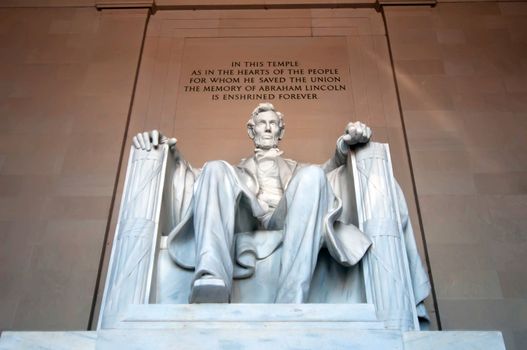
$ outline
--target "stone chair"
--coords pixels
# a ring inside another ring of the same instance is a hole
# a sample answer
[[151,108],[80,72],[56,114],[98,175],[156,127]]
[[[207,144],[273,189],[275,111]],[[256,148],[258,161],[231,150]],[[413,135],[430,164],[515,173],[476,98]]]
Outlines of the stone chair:
[[[429,282],[418,255],[405,201],[401,191],[394,179],[388,145],[372,142],[349,153],[347,182],[342,184],[350,195],[344,201],[354,215],[349,220],[369,236],[373,244],[360,263],[353,267],[344,267],[336,263],[325,249],[320,252],[307,303],[316,304],[330,314],[342,306],[356,306],[355,310],[371,310],[375,315],[371,316],[385,328],[403,330],[419,330],[419,317],[427,317],[422,302],[429,293]],[[174,312],[189,312],[189,307],[199,309],[200,305],[187,305],[193,272],[178,267],[167,254],[166,237],[175,224],[174,206],[181,206],[181,199],[171,187],[175,165],[167,146],[162,146],[149,152],[131,149],[120,212],[114,240],[99,321],[99,328],[111,328],[128,319],[139,309],[148,320],[148,310],[158,310],[152,304],[172,305]],[[246,304],[255,311],[255,304],[272,303],[270,296],[276,288],[280,256],[280,231],[237,232],[236,248],[243,260],[241,265],[249,268],[248,278],[235,279],[230,304],[223,306],[227,312],[238,304]],[[182,305],[179,310],[175,304]]]

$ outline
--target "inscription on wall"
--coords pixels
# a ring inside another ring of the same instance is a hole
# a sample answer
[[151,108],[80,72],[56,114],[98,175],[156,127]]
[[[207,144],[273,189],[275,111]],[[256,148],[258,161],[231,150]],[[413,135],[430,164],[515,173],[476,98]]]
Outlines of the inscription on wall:
[[345,92],[346,86],[337,67],[322,67],[304,66],[298,60],[272,61],[231,61],[230,66],[221,68],[211,67],[196,67],[190,70],[189,75],[185,78],[184,92],[192,94],[206,94],[212,101],[245,100],[317,100],[321,95],[326,93]]
[[177,80],[173,80],[173,89],[165,91],[174,98],[175,114],[172,125],[171,114],[166,106],[166,121],[172,128],[172,134],[178,138],[178,143],[187,160],[199,165],[212,159],[224,159],[234,164],[247,155],[247,147],[252,147],[245,128],[248,116],[258,103],[271,101],[286,117],[287,135],[280,145],[287,150],[287,157],[306,162],[323,163],[334,150],[334,142],[340,135],[342,127],[350,120],[355,120],[354,83],[351,78],[350,48],[346,37],[297,37],[189,38],[177,44],[183,46],[181,51],[174,50],[171,60],[174,64],[168,72],[178,72]]

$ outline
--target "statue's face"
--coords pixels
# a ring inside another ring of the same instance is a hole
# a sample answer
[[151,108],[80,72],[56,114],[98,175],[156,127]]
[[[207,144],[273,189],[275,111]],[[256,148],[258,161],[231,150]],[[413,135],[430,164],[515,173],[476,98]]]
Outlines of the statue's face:
[[279,121],[279,117],[274,112],[270,111],[266,111],[258,114],[255,119],[255,126],[253,127],[254,135],[254,143],[257,148],[264,149],[270,149],[275,147],[278,145],[280,133]]

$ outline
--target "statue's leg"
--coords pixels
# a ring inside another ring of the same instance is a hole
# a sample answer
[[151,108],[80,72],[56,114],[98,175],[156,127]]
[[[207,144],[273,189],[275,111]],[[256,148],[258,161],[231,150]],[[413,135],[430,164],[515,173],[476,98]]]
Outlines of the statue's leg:
[[304,303],[307,299],[312,276],[316,265],[318,254],[323,242],[324,219],[334,201],[334,196],[323,170],[317,166],[307,166],[299,171],[290,182],[285,193],[287,212],[284,223],[284,237],[277,295],[275,299],[276,303]]
[[195,274],[190,299],[190,303],[217,302],[229,302],[233,276],[234,230],[236,207],[239,195],[242,191],[234,169],[227,163],[223,161],[213,161],[206,164],[197,180],[194,190],[193,206],[194,220],[194,228],[196,244],[196,263]]

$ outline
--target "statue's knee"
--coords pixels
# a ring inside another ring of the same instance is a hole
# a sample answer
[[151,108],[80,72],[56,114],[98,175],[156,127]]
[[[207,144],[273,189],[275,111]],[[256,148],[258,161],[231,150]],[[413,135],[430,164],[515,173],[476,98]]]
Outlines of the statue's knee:
[[204,166],[202,170],[202,174],[207,174],[209,175],[214,174],[223,175],[226,173],[227,169],[227,165],[222,161],[208,161]]
[[306,184],[310,186],[318,187],[326,183],[326,177],[324,171],[318,166],[313,165],[309,165],[301,169],[296,176],[298,176],[301,183]]
[[227,166],[223,161],[219,160],[213,160],[215,161],[208,162],[203,166],[200,177],[205,178],[224,178],[228,171]]

